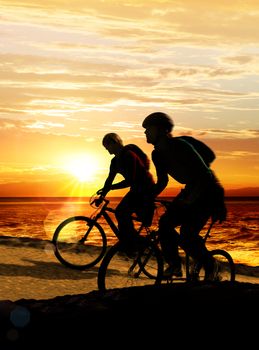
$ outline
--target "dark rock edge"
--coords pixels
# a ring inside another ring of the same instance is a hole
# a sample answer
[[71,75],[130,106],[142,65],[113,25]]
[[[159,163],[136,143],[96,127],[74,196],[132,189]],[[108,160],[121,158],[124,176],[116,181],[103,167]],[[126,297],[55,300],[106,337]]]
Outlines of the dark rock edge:
[[116,346],[118,339],[128,339],[122,348],[132,346],[136,340],[153,343],[159,339],[160,344],[164,339],[163,334],[169,331],[169,336],[183,336],[186,341],[190,340],[190,335],[196,332],[201,332],[214,335],[215,330],[220,326],[221,333],[233,329],[240,337],[239,328],[243,335],[245,330],[249,331],[249,342],[257,335],[253,328],[258,326],[259,284],[236,282],[222,282],[220,283],[201,283],[197,284],[182,283],[166,284],[159,286],[150,286],[115,289],[104,292],[96,290],[86,294],[60,296],[47,300],[21,299],[14,302],[6,300],[0,301],[0,321],[1,325],[0,336],[0,349],[10,349],[23,347],[37,349],[43,346],[58,346],[72,344],[75,349],[89,349],[80,345],[85,342],[94,342],[98,346]]

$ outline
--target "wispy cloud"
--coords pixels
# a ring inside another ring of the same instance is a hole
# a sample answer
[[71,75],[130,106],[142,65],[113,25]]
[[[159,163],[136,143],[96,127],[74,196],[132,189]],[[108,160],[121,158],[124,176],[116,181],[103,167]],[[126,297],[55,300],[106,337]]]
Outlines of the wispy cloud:
[[[128,140],[132,139],[145,140],[141,124],[144,117],[155,110],[164,110],[173,116],[176,125],[174,134],[187,133],[209,140],[221,151],[232,152],[249,152],[249,158],[254,157],[255,166],[258,161],[254,151],[254,142],[258,140],[259,84],[259,34],[258,30],[259,12],[257,1],[249,0],[245,2],[222,0],[213,3],[203,0],[130,0],[126,1],[76,0],[69,2],[58,0],[23,0],[2,0],[0,4],[0,95],[0,137],[2,149],[12,142],[3,157],[7,162],[21,160],[20,152],[38,166],[52,164],[64,151],[69,153],[69,145],[75,152],[89,144],[98,145],[104,133],[111,129],[119,132]],[[37,157],[31,153],[35,142],[42,148]],[[56,156],[48,156],[50,149],[55,150]],[[232,142],[232,150],[228,142]]]

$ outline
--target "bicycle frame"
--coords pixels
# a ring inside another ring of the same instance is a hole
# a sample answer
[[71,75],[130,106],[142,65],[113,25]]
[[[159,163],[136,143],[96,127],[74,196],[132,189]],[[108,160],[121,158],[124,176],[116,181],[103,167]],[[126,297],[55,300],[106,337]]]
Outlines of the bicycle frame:
[[[110,214],[115,214],[115,209],[109,206],[110,200],[102,198],[102,201],[96,199],[89,204],[96,209],[90,216],[80,215],[72,216],[64,220],[57,226],[53,235],[52,241],[54,245],[54,253],[58,260],[64,265],[71,268],[82,270],[95,266],[103,257],[106,251],[107,245],[107,233],[104,229],[104,224],[108,224],[110,233],[113,233],[118,239],[118,226],[116,218]],[[135,221],[140,221],[133,213],[131,218]]]
[[[96,222],[102,217],[103,217],[110,227],[115,235],[117,236],[118,232],[118,227],[115,223],[111,216],[110,217],[109,212],[114,214],[115,213],[115,209],[108,206],[110,202],[110,201],[105,198],[103,198],[103,201],[104,203],[101,208],[99,212],[96,215],[92,214],[90,218]],[[141,222],[140,221],[133,213],[132,218],[133,220],[137,222]],[[142,227],[138,230],[141,230],[143,227],[143,225],[140,226]]]
[[[104,290],[108,288],[112,288],[117,285],[117,281],[113,281],[113,273],[107,273],[108,270],[113,271],[119,270],[122,277],[119,282],[123,287],[128,283],[129,276],[135,280],[141,275],[150,279],[158,284],[164,281],[171,284],[175,281],[190,282],[195,282],[202,281],[208,278],[204,266],[192,259],[190,255],[182,248],[184,252],[185,268],[185,273],[180,276],[171,276],[167,278],[163,277],[163,257],[159,243],[160,239],[157,228],[155,229],[141,225],[140,230],[145,229],[150,243],[141,242],[136,252],[128,254],[126,253],[127,259],[123,260],[123,255],[121,256],[119,243],[115,244],[107,253],[101,263],[98,274],[98,285],[99,289]],[[210,250],[211,256],[217,260],[216,265],[215,276],[213,270],[213,281],[235,281],[235,272],[233,260],[228,252],[221,249]],[[202,238],[205,242],[209,236],[214,222],[210,221],[206,230]],[[166,207],[169,201],[163,200],[155,200],[158,208],[161,204]],[[149,260],[152,255],[157,263],[149,265]],[[119,263],[123,264],[118,268]],[[157,266],[157,270],[152,268]],[[100,211],[99,216],[103,215]],[[130,279],[131,283],[134,280]]]
[[96,222],[102,217],[103,217],[110,227],[116,236],[117,236],[118,230],[118,228],[111,217],[108,213],[108,212],[115,213],[115,209],[108,206],[110,201],[104,198],[103,200],[104,204],[102,206],[100,210],[96,215],[92,214],[91,216],[91,220],[92,219]]
[[[190,255],[188,253],[184,253],[186,254],[185,258],[186,268],[186,276],[184,277],[181,278],[187,281],[189,281],[191,280],[190,265]],[[210,237],[210,232],[214,223],[212,220],[208,228],[206,233],[203,237],[204,242],[206,242],[207,238]]]

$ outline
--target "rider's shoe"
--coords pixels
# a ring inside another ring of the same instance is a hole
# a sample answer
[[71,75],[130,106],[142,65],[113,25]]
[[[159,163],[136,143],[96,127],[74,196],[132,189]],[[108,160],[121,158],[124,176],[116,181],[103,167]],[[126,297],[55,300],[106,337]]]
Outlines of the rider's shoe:
[[170,265],[164,270],[163,275],[163,277],[167,279],[173,277],[173,276],[178,277],[182,277],[183,275],[183,274],[182,270],[181,265],[175,265],[177,266],[171,265]]
[[199,274],[202,267],[202,266],[197,260],[193,260],[193,264],[191,264],[189,270],[190,270],[189,273],[189,281],[192,282],[196,282],[200,281],[200,277]]

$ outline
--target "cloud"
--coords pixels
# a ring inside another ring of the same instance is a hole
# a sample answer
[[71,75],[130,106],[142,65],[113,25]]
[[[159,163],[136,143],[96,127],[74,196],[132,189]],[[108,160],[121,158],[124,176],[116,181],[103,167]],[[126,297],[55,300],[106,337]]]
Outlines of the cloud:
[[[247,55],[237,55],[239,56],[234,56],[222,57],[222,61],[227,63],[232,64],[239,65],[250,64],[255,60],[255,57]],[[258,60],[258,56],[256,59],[257,60]]]
[[48,130],[54,127],[57,128],[64,128],[64,124],[59,123],[45,122],[41,122],[37,121],[29,125],[26,125],[27,128],[32,129],[48,129]]
[[53,166],[66,153],[92,148],[100,151],[103,134],[112,130],[120,132],[125,140],[136,140],[147,147],[141,125],[143,118],[150,113],[159,110],[170,113],[176,121],[175,134],[188,133],[206,140],[219,151],[222,162],[224,156],[234,157],[229,161],[233,165],[230,174],[240,169],[240,162],[235,169],[234,161],[247,158],[256,165],[256,141],[258,146],[259,79],[258,50],[259,34],[258,29],[259,12],[257,1],[233,2],[226,0],[220,0],[214,3],[203,0],[173,0],[127,1],[75,0],[70,2],[61,0],[2,0],[0,6],[1,15],[0,60],[0,136],[1,148],[5,150],[1,157],[6,166],[13,164],[28,169],[32,167]]
[[221,154],[221,159],[244,159],[242,160],[249,158],[247,157],[252,158],[257,157],[259,156],[259,152],[237,151],[231,151],[233,152],[228,152],[224,154]]

